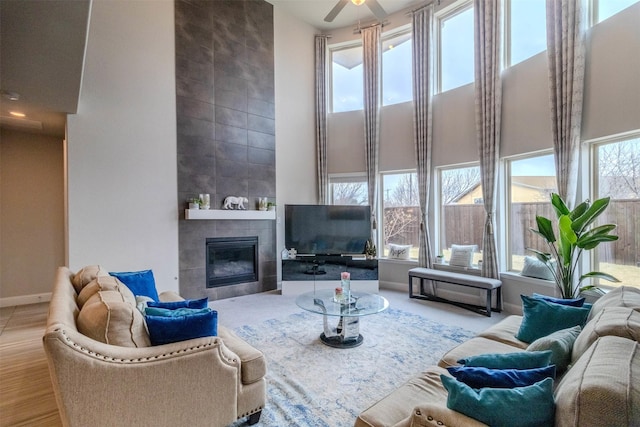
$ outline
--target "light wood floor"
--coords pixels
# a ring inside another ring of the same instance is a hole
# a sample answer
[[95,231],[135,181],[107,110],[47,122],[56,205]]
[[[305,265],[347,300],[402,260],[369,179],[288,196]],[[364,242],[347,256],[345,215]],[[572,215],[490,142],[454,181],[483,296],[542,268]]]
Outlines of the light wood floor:
[[23,306],[0,308],[0,426],[62,426],[56,404],[42,342],[42,337],[45,330],[48,302]]

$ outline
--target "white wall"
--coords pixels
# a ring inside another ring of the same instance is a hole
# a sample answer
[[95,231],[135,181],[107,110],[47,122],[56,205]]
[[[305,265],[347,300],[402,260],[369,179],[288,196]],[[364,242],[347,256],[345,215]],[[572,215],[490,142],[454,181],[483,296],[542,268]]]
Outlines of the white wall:
[[[284,247],[284,204],[317,204],[317,183],[315,137],[314,46],[315,29],[293,17],[277,5],[274,5],[275,80],[276,146],[277,242],[278,261],[280,252]],[[281,263],[277,262],[278,282],[281,281]]]
[[1,129],[0,134],[0,272],[0,306],[26,304],[49,300],[56,267],[64,264],[65,254],[64,231],[64,204],[63,142],[60,137],[47,136],[6,129]]
[[78,113],[68,118],[68,206],[69,240],[68,261],[70,268],[75,270],[89,264],[100,264],[110,271],[153,269],[158,290],[178,290],[178,214],[177,191],[174,28],[174,3],[168,0],[125,2],[120,1],[94,0],[92,6],[85,64]]

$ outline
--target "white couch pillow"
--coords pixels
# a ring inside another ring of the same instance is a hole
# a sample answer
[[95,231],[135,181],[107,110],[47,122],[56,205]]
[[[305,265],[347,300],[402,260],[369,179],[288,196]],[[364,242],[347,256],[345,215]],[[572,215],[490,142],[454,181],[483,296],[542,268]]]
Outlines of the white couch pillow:
[[393,259],[410,259],[410,251],[413,245],[405,245],[389,244],[389,253],[388,258]]
[[473,255],[477,249],[477,245],[459,245],[453,244],[451,247],[451,255],[449,263],[452,266],[469,267],[472,265]]
[[[542,279],[550,281],[555,281],[553,274],[549,269],[545,263],[532,256],[525,256],[524,261],[524,265],[521,274],[523,276]],[[552,263],[553,268],[555,268],[555,262]]]

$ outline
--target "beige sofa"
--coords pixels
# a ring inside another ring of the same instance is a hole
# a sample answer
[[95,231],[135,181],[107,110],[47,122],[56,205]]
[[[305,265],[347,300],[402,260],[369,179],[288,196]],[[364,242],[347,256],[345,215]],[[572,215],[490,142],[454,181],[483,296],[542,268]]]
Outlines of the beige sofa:
[[[223,326],[218,326],[218,335],[151,347],[142,315],[136,308],[136,301],[131,292],[119,285],[114,288],[107,278],[95,278],[105,273],[85,270],[76,275],[66,267],[60,267],[57,272],[43,341],[57,403],[63,424],[67,426],[225,426],[241,418],[249,417],[249,424],[256,424],[266,400],[266,364],[262,353],[249,345]],[[90,325],[94,334],[96,329],[103,326],[102,342],[79,332],[78,323],[85,329]],[[82,306],[94,308],[81,313],[78,302],[79,296],[74,286],[83,281]],[[183,299],[173,292],[165,292],[160,295],[161,300],[174,301]],[[110,307],[104,318],[99,318],[100,306]],[[88,295],[89,286],[97,288],[96,295]],[[114,345],[119,339],[122,345]]]
[[[640,289],[621,287],[610,292],[596,301],[589,315],[588,321],[575,342],[572,352],[570,369],[560,378],[556,379],[554,395],[556,406],[555,425],[560,427],[571,426],[579,427],[602,426],[640,426],[640,299]],[[505,353],[524,350],[529,345],[515,338],[523,317],[513,315],[445,354],[436,366],[430,367],[420,375],[412,379],[360,414],[355,423],[355,427],[457,426],[481,427],[485,424],[447,408],[447,393],[440,378],[441,374],[449,375],[446,368],[457,365],[457,361],[465,357],[485,353]]]

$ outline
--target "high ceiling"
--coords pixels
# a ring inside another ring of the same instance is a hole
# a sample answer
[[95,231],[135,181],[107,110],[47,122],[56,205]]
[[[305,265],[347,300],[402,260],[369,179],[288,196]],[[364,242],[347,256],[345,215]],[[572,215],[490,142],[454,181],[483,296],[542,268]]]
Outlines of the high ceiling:
[[[356,25],[360,20],[364,23],[370,22],[376,19],[369,9],[366,4],[357,6],[350,1],[348,2],[334,20],[330,23],[324,21],[325,16],[330,12],[339,0],[266,0],[271,3],[287,10],[290,14],[322,31],[327,31]],[[418,0],[378,0],[378,2],[387,14],[390,14],[426,2]]]
[[[0,102],[0,127],[64,137],[66,115],[77,112],[91,0],[0,0]],[[360,22],[367,23],[376,19],[366,4],[357,6],[349,1],[331,23],[324,22],[324,18],[333,8],[339,0],[267,0],[273,4],[321,31],[328,31],[352,26]],[[424,2],[413,0],[377,0],[388,15]],[[12,111],[27,114],[24,118],[11,116]],[[14,94],[19,94],[19,100],[13,101],[9,99]]]

